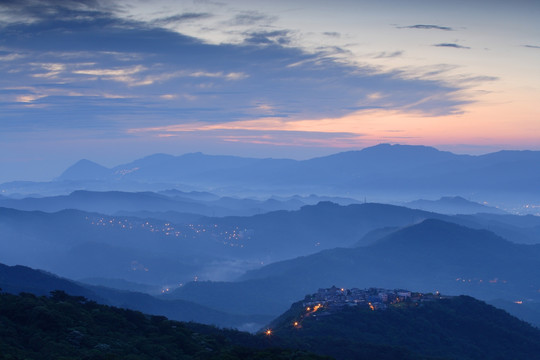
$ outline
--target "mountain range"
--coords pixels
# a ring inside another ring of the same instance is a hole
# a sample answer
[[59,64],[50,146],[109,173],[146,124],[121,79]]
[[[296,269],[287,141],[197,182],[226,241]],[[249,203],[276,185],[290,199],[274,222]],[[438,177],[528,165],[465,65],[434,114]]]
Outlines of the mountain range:
[[[66,209],[75,209],[112,215],[120,212],[136,214],[143,212],[160,215],[164,212],[169,212],[176,217],[189,214],[203,216],[249,215],[276,210],[293,210],[298,209],[302,206],[313,202],[317,199],[296,197],[279,200],[275,199],[258,200],[227,197],[221,197],[208,193],[191,192],[187,193],[171,190],[158,193],[154,192],[96,191],[78,190],[67,195],[47,196],[31,196],[20,198],[0,198],[0,206],[10,208],[22,210],[36,210],[48,212],[54,212]],[[348,203],[355,202],[351,199]]]
[[[535,244],[540,240],[540,218],[533,216],[482,214],[450,216],[397,206],[369,203],[343,206],[329,202],[321,202],[316,205],[307,205],[293,211],[280,210],[251,216],[203,217],[199,215],[173,212],[140,211],[122,212],[128,215],[110,215],[69,209],[51,213],[0,208],[0,227],[4,241],[0,242],[0,262],[11,264],[22,264],[47,270],[75,279],[102,278],[105,285],[108,279],[123,279],[132,282],[151,285],[157,289],[194,280],[233,280],[245,271],[268,263],[312,254],[327,249],[370,245],[382,237],[402,227],[418,223],[426,219],[438,219],[477,229],[488,229],[515,243]],[[79,203],[67,202],[82,208],[88,207],[101,208],[111,205],[121,208],[123,199],[130,199],[122,204],[143,208],[154,201],[167,204],[175,201],[163,195],[151,193],[134,194],[111,192],[82,192],[73,197],[88,199]],[[67,197],[38,198],[51,209],[62,208]],[[32,203],[10,199],[26,206]]]
[[121,180],[154,183],[164,182],[187,183],[199,183],[215,185],[227,185],[255,183],[264,186],[346,186],[352,189],[360,189],[364,187],[375,189],[383,189],[389,186],[400,184],[402,188],[417,189],[423,188],[428,184],[438,188],[472,186],[477,190],[489,188],[501,190],[515,190],[516,185],[524,192],[523,184],[527,188],[538,184],[540,171],[529,165],[540,162],[540,152],[528,151],[503,151],[480,156],[458,155],[423,146],[415,146],[382,144],[369,148],[301,161],[286,159],[262,159],[207,155],[196,153],[179,156],[157,154],[109,169],[87,160],[81,160],[61,174],[58,180]]
[[403,206],[414,209],[418,209],[437,213],[454,215],[459,214],[476,214],[480,213],[499,214],[505,214],[506,212],[495,207],[488,206],[485,204],[481,204],[467,200],[459,196],[452,197],[446,196],[436,200],[425,200],[423,199],[417,200],[403,204]]
[[130,309],[144,312],[149,314],[165,316],[173,320],[186,321],[195,321],[212,325],[240,328],[253,331],[258,329],[255,324],[262,324],[266,321],[270,321],[271,317],[263,315],[248,316],[231,314],[227,312],[215,310],[190,301],[161,299],[147,294],[133,291],[126,291],[100,286],[91,285],[60,277],[51,273],[33,269],[25,266],[7,266],[0,263],[0,287],[1,291],[12,294],[29,293],[39,296],[45,296],[56,290],[63,291],[73,296],[81,296],[85,298],[102,304]]
[[276,359],[281,360],[292,359],[305,360],[330,358],[297,349],[279,348],[263,337],[229,329],[223,329],[198,323],[173,321],[163,316],[150,315],[131,310],[103,305],[79,296],[73,296],[62,291],[54,290],[49,297],[25,293],[18,295],[0,293],[0,346],[2,359],[34,359],[38,360],[75,359],[127,359],[150,360],[154,359],[173,360],[214,359]]
[[[404,354],[410,354],[415,358],[446,359],[524,359],[535,358],[540,349],[539,330],[514,318],[505,312],[470,297],[460,296],[427,301],[407,301],[388,306],[385,310],[372,311],[369,307],[345,306],[338,309],[328,309],[324,306],[315,312],[307,312],[301,301],[294,304],[268,326],[276,342],[286,343],[291,347],[300,347],[321,354],[332,356],[339,359],[376,358],[398,358]],[[394,347],[384,349],[375,347],[385,345]]]
[[414,200],[426,196],[433,197],[457,194],[472,196],[478,201],[491,201],[508,204],[513,206],[527,201],[538,202],[539,198],[536,190],[540,184],[540,151],[503,151],[479,156],[459,155],[429,147],[417,146],[381,144],[373,147],[306,160],[274,159],[260,159],[229,156],[218,156],[196,153],[177,156],[161,154],[152,155],[129,163],[107,168],[87,160],[81,160],[66,170],[54,181],[47,183],[30,183],[18,182],[2,184],[1,189],[4,194],[23,193],[52,193],[60,189],[117,190],[163,190],[172,188],[205,190],[212,189],[221,192],[252,195],[261,194],[297,194],[306,195],[311,193],[352,196],[361,199],[367,196],[386,201]]
[[[511,316],[507,313],[467,296],[451,297],[444,296],[411,298],[389,304],[384,310],[371,310],[366,306],[322,307],[312,311],[297,300],[287,311],[270,321],[265,330],[253,335],[192,322],[182,323],[168,319],[196,317],[198,322],[210,317],[216,323],[224,314],[183,301],[168,301],[156,299],[151,296],[77,284],[50,274],[20,266],[8,267],[0,264],[0,285],[4,288],[0,294],[0,345],[2,357],[36,359],[81,358],[193,359],[231,359],[242,358],[265,359],[322,359],[328,356],[337,359],[424,359],[532,359],[540,350],[540,330]],[[51,288],[49,298],[42,294]],[[148,313],[129,310],[135,307]],[[10,295],[22,290],[26,291],[18,295]],[[167,314],[168,318],[156,314]]]
[[[358,287],[413,288],[426,292],[440,291],[447,294],[468,294],[485,300],[504,299],[508,301],[521,301],[529,299],[540,302],[540,245],[525,245],[512,243],[486,230],[477,230],[440,220],[428,219],[420,223],[387,233],[370,245],[353,248],[337,248],[298,258],[275,263],[247,272],[238,282],[204,282],[190,283],[168,295],[169,297],[197,301],[204,305],[248,314],[263,309],[270,315],[284,310],[295,299],[315,289],[333,286]],[[211,294],[219,294],[219,302],[214,301]]]
[[[297,349],[338,358],[466,359],[507,357],[526,358],[539,351],[536,330],[469,296],[486,301],[536,326],[540,326],[540,216],[536,216],[540,205],[540,151],[504,151],[478,156],[453,154],[428,147],[381,144],[370,148],[306,160],[264,159],[196,153],[178,156],[157,154],[109,168],[88,160],[80,160],[49,183],[17,182],[0,184],[0,289],[9,293],[53,294],[50,300],[24,294],[19,297],[0,296],[0,301],[42,304],[28,313],[41,325],[58,323],[49,315],[70,300],[81,305],[97,302],[185,321],[193,321],[254,331],[266,323],[273,331],[248,338],[259,346]],[[406,289],[450,295],[445,301],[409,303],[382,312],[358,311],[352,307],[307,318],[301,329],[290,325],[304,295],[336,285],[340,287]],[[218,333],[219,329],[192,324],[205,334]],[[55,289],[91,300],[71,298]],[[0,328],[0,343],[7,332]],[[39,344],[34,335],[27,343]]]

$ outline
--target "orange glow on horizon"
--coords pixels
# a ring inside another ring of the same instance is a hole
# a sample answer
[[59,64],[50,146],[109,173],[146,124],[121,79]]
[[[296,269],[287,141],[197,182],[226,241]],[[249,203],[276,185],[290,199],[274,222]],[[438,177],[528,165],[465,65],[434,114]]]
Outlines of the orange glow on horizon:
[[128,130],[129,134],[167,138],[185,134],[191,136],[207,136],[225,142],[283,146],[301,146],[339,148],[356,148],[370,146],[385,142],[416,145],[447,146],[463,144],[472,144],[480,146],[500,146],[526,148],[537,148],[540,131],[540,108],[531,106],[533,102],[525,92],[521,98],[507,99],[501,94],[491,94],[483,96],[481,101],[462,106],[461,113],[445,115],[432,115],[415,112],[379,109],[358,111],[337,118],[307,119],[293,119],[277,117],[219,123],[193,123],[147,128],[136,128]]

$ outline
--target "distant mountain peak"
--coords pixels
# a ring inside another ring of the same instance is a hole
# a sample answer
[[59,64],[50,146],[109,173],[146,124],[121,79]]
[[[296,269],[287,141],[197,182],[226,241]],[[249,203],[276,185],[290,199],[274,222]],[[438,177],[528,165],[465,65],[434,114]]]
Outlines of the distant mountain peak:
[[466,199],[461,196],[444,196],[440,198],[442,199],[440,200],[451,201],[468,202],[472,202]]
[[99,180],[106,179],[110,174],[111,170],[101,165],[87,159],[81,159],[64,171],[57,180]]
[[444,152],[430,146],[420,145],[410,145],[398,144],[384,143],[380,143],[380,144],[362,149],[362,151],[366,151],[391,150],[395,151],[410,150],[416,150],[434,152]]
[[97,163],[87,159],[83,158],[75,163],[69,168],[86,168],[91,167],[100,168],[104,168],[103,166]]
[[508,247],[510,242],[487,230],[479,230],[470,228],[450,222],[432,218],[428,218],[418,224],[412,225],[392,233],[381,239],[375,246],[404,246],[408,248],[412,246],[416,246],[420,249],[433,251],[435,249],[443,253],[449,249],[466,252],[474,249]]
[[404,204],[406,207],[439,213],[452,215],[459,214],[467,214],[488,213],[501,214],[505,213],[503,210],[472,201],[460,196],[444,196],[437,200],[426,200],[422,199],[410,202]]
[[[374,288],[364,290],[356,289],[321,288],[315,293],[294,304],[267,327],[276,338],[286,339],[309,349],[341,360],[358,358],[397,359],[430,359],[435,358],[458,359],[501,359],[505,358],[522,359],[535,358],[540,348],[538,341],[539,330],[513,317],[507,313],[468,296],[443,296],[439,294],[410,292],[405,290],[389,290]],[[395,353],[382,348],[382,344],[392,344]],[[366,350],[370,341],[378,346]]]
[[146,160],[153,159],[151,160],[162,159],[167,159],[174,158],[174,156],[169,154],[161,153],[156,153],[154,154],[153,154],[146,156],[138,160]]
[[[530,152],[502,152],[479,156],[456,154],[429,146],[382,143],[371,147],[304,160],[278,159],[266,159],[225,155],[209,155],[197,152],[180,155],[155,154],[109,169],[88,160],[81,160],[63,173],[58,180],[89,182],[80,186],[86,188],[98,188],[96,180],[101,181],[99,189],[117,189],[124,185],[137,189],[174,188],[178,187],[202,191],[213,189],[233,189],[240,193],[245,190],[264,191],[268,194],[301,193],[305,190],[343,196],[347,194],[408,193],[441,195],[451,193],[472,194],[483,199],[501,202],[497,197],[506,197],[498,194],[525,193],[536,194],[540,171],[536,165],[540,159],[540,151]],[[493,212],[488,208],[483,211],[468,211],[459,213]],[[22,184],[12,184],[12,188],[18,192]]]

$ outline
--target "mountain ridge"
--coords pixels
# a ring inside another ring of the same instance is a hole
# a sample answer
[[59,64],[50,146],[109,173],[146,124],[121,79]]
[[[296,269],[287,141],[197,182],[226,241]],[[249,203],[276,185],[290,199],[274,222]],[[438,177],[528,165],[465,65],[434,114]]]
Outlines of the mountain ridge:
[[230,290],[231,296],[222,296],[221,301],[228,308],[238,307],[239,311],[246,311],[251,301],[269,310],[276,311],[291,302],[291,297],[300,297],[314,289],[334,285],[352,287],[412,288],[425,292],[441,291],[447,294],[466,294],[485,300],[502,298],[512,301],[520,299],[540,299],[536,290],[540,288],[540,245],[528,245],[514,244],[486,230],[477,230],[435,219],[428,219],[421,223],[392,232],[373,244],[361,247],[331,249],[285,261],[276,262],[248,272],[235,283],[189,283],[167,296],[189,300],[202,299],[205,305],[217,307],[208,296],[215,290],[226,295]]
[[160,299],[149,295],[133,291],[118,290],[101,286],[89,285],[58,276],[52,273],[20,265],[8,266],[0,263],[0,288],[4,292],[13,294],[30,293],[39,296],[45,296],[54,291],[63,291],[72,296],[81,296],[102,304],[140,311],[151,314],[166,316],[171,319],[182,321],[195,321],[212,325],[241,327],[254,321],[260,321],[268,318],[264,316],[248,317],[215,310],[190,301]]
[[463,214],[488,213],[501,214],[505,214],[506,212],[500,209],[468,200],[460,196],[444,196],[437,200],[429,200],[421,199],[403,204],[405,206],[414,209],[419,209],[444,214],[448,214],[452,215]]
[[[390,345],[408,351],[419,357],[459,359],[527,359],[534,357],[540,347],[540,330],[518,320],[507,313],[468,296],[446,297],[435,299],[431,296],[419,296],[413,292],[415,299],[406,296],[399,301],[379,310],[372,306],[352,303],[340,307],[323,302],[315,308],[306,308],[303,303],[309,302],[309,295],[302,301],[295,303],[267,327],[275,338],[291,345],[302,344],[305,348],[340,359],[352,359],[362,357],[365,350],[361,344]],[[368,298],[378,298],[377,293],[387,291],[373,288],[374,294]],[[403,294],[407,294],[407,290],[400,290]],[[326,291],[331,289],[319,289]]]
[[57,194],[79,189],[106,191],[106,190],[159,191],[175,189],[217,192],[221,194],[245,196],[306,195],[314,193],[362,199],[368,197],[379,202],[406,202],[421,198],[432,198],[458,193],[467,198],[473,196],[475,201],[499,204],[506,209],[520,208],[527,213],[535,210],[522,206],[540,201],[537,190],[540,185],[540,151],[526,151],[510,150],[481,155],[462,155],[419,145],[380,144],[372,147],[302,160],[275,158],[258,158],[224,155],[206,155],[202,153],[191,153],[177,156],[164,154],[155,154],[109,168],[85,161],[77,163],[65,170],[55,181],[38,183],[30,182],[13,182],[0,185],[3,194]]

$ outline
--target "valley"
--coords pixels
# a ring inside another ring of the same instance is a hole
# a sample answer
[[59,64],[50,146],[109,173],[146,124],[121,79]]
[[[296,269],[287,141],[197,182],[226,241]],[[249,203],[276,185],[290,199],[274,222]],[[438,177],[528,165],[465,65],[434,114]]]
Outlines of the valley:
[[[317,318],[340,316],[342,311],[393,311],[396,307],[408,311],[440,301],[454,302],[464,294],[495,305],[536,326],[540,326],[540,217],[529,214],[519,214],[467,200],[459,196],[397,204],[376,203],[338,195],[282,195],[263,198],[224,196],[208,191],[169,190],[143,192],[80,190],[64,195],[10,196],[0,198],[0,227],[3,239],[0,245],[0,288],[9,293],[29,292],[41,297],[58,290],[103,304],[120,307],[181,321],[192,321],[255,333],[271,326],[272,339],[283,333],[279,320],[292,304],[303,298],[304,313],[297,314],[293,323],[302,328]],[[297,348],[340,358],[345,355],[325,351],[311,345],[283,340],[281,346]],[[83,162],[67,172],[79,171],[77,181],[83,181],[85,171],[96,171],[96,167]],[[363,345],[366,351],[382,351],[380,346],[403,346],[388,340]],[[418,348],[411,348],[403,356],[419,356]],[[440,356],[436,351],[421,356]]]

